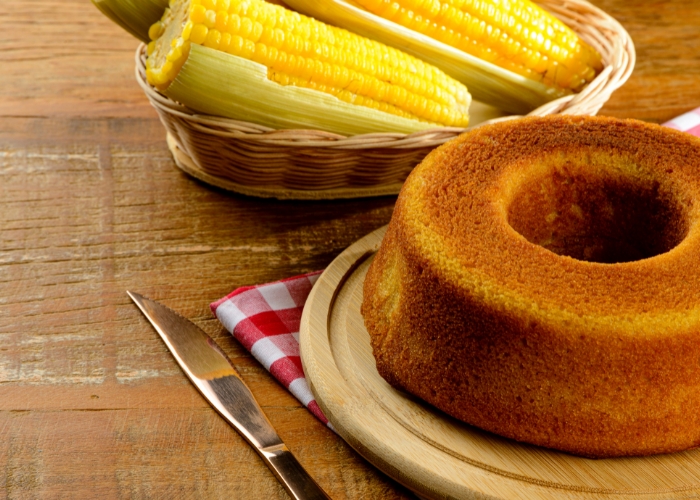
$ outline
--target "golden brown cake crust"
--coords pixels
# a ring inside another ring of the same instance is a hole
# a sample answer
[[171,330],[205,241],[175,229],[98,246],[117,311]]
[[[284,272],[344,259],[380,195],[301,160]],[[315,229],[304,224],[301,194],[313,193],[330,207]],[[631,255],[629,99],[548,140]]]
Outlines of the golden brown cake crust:
[[362,311],[380,374],[394,386],[407,390],[459,419],[504,436],[581,455],[599,457],[652,454],[687,449],[700,443],[700,284],[700,140],[683,133],[637,121],[595,117],[550,117],[525,119],[478,128],[433,151],[411,174],[400,194],[386,236],[366,278]]

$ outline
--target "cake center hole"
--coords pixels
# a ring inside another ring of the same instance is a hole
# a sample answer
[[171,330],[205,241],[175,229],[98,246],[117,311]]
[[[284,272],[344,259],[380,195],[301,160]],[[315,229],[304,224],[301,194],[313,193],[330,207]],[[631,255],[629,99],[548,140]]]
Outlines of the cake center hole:
[[625,177],[620,175],[605,177],[565,168],[555,168],[543,175],[528,179],[518,186],[508,208],[508,221],[512,228],[528,240],[555,253],[590,262],[613,263],[636,261],[667,252],[680,243],[688,232],[688,217],[672,193],[662,191],[658,182]]

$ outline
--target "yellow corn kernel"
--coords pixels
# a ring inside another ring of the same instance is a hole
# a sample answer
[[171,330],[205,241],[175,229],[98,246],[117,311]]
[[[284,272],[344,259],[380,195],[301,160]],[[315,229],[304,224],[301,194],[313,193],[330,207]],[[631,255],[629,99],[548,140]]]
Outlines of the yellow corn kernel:
[[205,14],[205,18],[204,23],[206,27],[210,29],[215,27],[216,23],[217,13],[213,10],[207,10]]
[[182,57],[182,52],[181,48],[175,48],[167,55],[167,60],[171,62],[175,61],[179,61]]
[[[600,54],[578,37],[570,28],[529,0],[354,0],[367,11],[436,39],[446,44],[502,67],[557,88],[579,91],[603,68]],[[547,68],[553,62],[557,63],[556,76]]]
[[162,22],[159,21],[155,23],[149,28],[148,34],[149,38],[153,41],[160,37],[163,34],[164,30],[164,26]]
[[205,22],[207,9],[202,5],[193,5],[189,13],[189,21],[194,24],[200,24]]
[[191,33],[189,39],[192,43],[199,44],[203,44],[206,39],[208,32],[208,28],[202,24],[195,24],[191,30]]
[[204,45],[211,48],[218,49],[222,37],[219,31],[215,29],[208,30],[207,36],[203,44]]
[[185,41],[189,40],[193,26],[193,24],[190,20],[185,25],[182,32],[181,37],[182,40]]
[[152,31],[160,36],[149,59],[151,69],[149,82],[163,90],[175,77],[189,55],[189,43],[201,45],[260,63],[268,68],[268,79],[283,85],[306,87],[333,95],[344,101],[390,112],[397,115],[446,126],[467,126],[470,95],[465,87],[436,68],[397,50],[338,28],[332,27],[277,5],[258,0],[173,0],[170,13],[153,26]]
[[219,50],[223,51],[228,53],[230,50],[230,46],[232,38],[231,34],[226,32],[222,35],[220,44],[219,45]]
[[216,15],[215,28],[221,32],[225,32],[229,16],[227,10],[219,10]]

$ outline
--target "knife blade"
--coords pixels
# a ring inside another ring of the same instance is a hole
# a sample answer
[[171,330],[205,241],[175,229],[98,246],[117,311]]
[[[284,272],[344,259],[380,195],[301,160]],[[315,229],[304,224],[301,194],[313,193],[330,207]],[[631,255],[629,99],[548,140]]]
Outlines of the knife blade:
[[330,498],[310,476],[282,441],[236,369],[222,350],[201,328],[168,307],[134,292],[126,292],[156,330],[185,374],[216,411],[253,447],[290,495],[299,500]]

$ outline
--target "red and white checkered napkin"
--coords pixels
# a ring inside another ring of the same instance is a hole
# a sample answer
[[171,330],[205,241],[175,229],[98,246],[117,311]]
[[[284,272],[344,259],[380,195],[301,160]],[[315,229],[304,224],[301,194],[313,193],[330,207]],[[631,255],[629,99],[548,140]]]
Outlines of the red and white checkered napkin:
[[679,130],[684,131],[696,136],[700,136],[700,107],[677,117],[663,124],[664,125]]
[[281,383],[324,424],[333,429],[328,419],[324,416],[308,386],[301,364],[299,341],[300,320],[305,302],[321,271],[318,271],[266,284],[238,288],[227,296],[211,304],[212,311],[227,330]]
[[[309,388],[302,368],[299,349],[299,327],[304,304],[308,295],[322,271],[318,271],[266,284],[238,288],[227,296],[211,304],[211,309],[224,326],[260,363],[322,422],[332,428],[326,417],[322,413]],[[700,136],[700,107],[666,123],[664,125]]]

